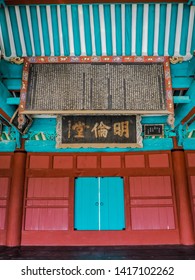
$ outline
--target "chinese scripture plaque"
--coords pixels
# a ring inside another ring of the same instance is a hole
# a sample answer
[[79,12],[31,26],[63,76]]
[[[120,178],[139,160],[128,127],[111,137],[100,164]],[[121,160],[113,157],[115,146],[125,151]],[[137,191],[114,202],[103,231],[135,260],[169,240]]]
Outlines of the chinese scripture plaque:
[[23,79],[21,94],[20,113],[25,113],[32,114],[36,113],[47,114],[79,114],[88,115],[92,113],[97,115],[136,114],[161,113],[165,114],[173,113],[172,91],[171,87],[169,63],[168,59],[164,57],[50,57],[40,58],[33,57],[26,59],[24,64]]
[[141,135],[142,129],[139,116],[84,116],[59,116],[57,120],[57,148],[74,147],[138,147],[142,147],[142,139]]

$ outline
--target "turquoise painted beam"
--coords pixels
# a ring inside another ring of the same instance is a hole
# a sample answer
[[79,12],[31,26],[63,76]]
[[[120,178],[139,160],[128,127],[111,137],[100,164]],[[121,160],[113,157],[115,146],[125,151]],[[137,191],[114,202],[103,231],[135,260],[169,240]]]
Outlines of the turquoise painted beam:
[[184,88],[188,89],[191,85],[193,81],[193,78],[189,77],[173,77],[172,80],[172,88],[175,89],[180,89]]
[[165,124],[167,121],[167,116],[154,116],[156,117],[152,116],[146,116],[142,117],[141,123],[144,124]]
[[19,105],[20,101],[20,98],[14,97],[9,97],[11,98],[7,98],[7,102],[6,103],[10,105]]
[[22,77],[23,64],[19,65],[11,63],[10,62],[5,60],[1,60],[0,63],[0,72],[2,76],[2,78],[5,78],[10,79],[8,78],[15,79],[21,79]]
[[0,141],[0,152],[14,152],[16,148],[16,142],[14,141]]
[[10,117],[12,117],[16,109],[14,106],[11,106],[6,103],[7,99],[8,98],[12,96],[5,86],[0,82],[0,108]]
[[19,91],[21,88],[22,83],[21,79],[3,79],[2,81],[5,86],[8,90],[14,90]]
[[128,152],[132,151],[136,152],[145,151],[166,150],[170,150],[173,149],[173,142],[171,138],[166,138],[162,139],[144,139],[143,142],[144,147],[142,148],[102,148],[97,149],[93,148],[82,148],[78,149],[78,148],[57,149],[56,148],[56,143],[55,141],[51,141],[45,140],[46,141],[26,140],[25,143],[25,150],[28,152],[68,152],[66,153],[75,152]]
[[176,108],[175,113],[175,126],[178,126],[182,120],[195,106],[195,80],[194,80],[191,85],[188,91],[187,90],[186,96],[190,96],[189,97],[191,101],[192,102],[185,104],[181,104]]
[[195,71],[195,57],[192,57],[189,61],[185,61],[181,63],[175,64],[170,64],[171,72],[171,76],[174,77],[181,77],[190,76],[194,75]]
[[184,150],[195,150],[195,138],[186,138],[185,140],[184,138],[183,145]]
[[191,101],[189,96],[174,96],[173,98],[174,104],[179,104],[182,103],[180,104],[186,103],[190,103],[190,101]]

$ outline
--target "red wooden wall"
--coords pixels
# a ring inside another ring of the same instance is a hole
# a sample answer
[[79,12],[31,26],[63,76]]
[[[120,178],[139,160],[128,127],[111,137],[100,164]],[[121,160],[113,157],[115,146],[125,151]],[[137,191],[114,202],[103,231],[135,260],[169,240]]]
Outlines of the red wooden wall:
[[[178,174],[174,173],[175,167],[179,165],[173,158],[182,158],[183,151],[173,152],[122,153],[87,153],[67,154],[45,153],[30,153],[22,159],[26,164],[25,185],[22,180],[23,192],[19,193],[23,202],[23,211],[17,218],[21,215],[21,229],[18,225],[17,241],[24,245],[106,245],[181,244],[188,244],[193,242],[190,233],[190,226],[186,232],[181,230],[181,224],[186,225],[182,207],[183,199],[183,192],[179,193],[180,187],[177,178]],[[80,176],[120,176],[124,178],[125,205],[126,228],[122,231],[74,231],[74,178]],[[0,153],[0,245],[14,246],[12,225],[14,221],[12,217],[12,223],[8,223],[8,214],[13,213],[13,198],[16,194],[14,188],[15,176],[18,172],[13,171],[19,167],[15,162],[17,153]],[[187,151],[185,155],[185,166],[187,173],[185,188],[190,195],[191,211],[188,216],[193,215],[195,226],[195,152]],[[188,224],[192,224],[188,218]],[[172,156],[181,154],[179,157]],[[184,207],[187,214],[188,209]]]
[[195,151],[186,151],[185,153],[186,161],[186,165],[188,173],[189,189],[191,200],[192,214],[193,212],[194,227],[195,229]]
[[175,229],[174,205],[173,200],[171,181],[170,176],[147,176],[145,177],[130,177],[130,202],[132,222],[132,229],[138,230],[149,229],[153,230],[158,229],[164,229],[168,230],[171,229]]
[[[109,245],[148,244],[179,244],[179,235],[174,191],[171,152],[157,153],[117,153],[102,154],[98,153],[78,154],[28,154],[26,169],[26,179],[23,223],[22,236],[22,245]],[[124,177],[126,229],[122,231],[75,231],[73,227],[74,221],[74,178],[80,176],[120,176]]]
[[69,193],[69,182],[68,178],[29,178],[28,181],[25,208],[26,206],[25,215],[25,223],[24,230],[68,230],[68,215]]
[[6,243],[6,234],[7,218],[9,195],[11,179],[12,172],[11,168],[13,160],[13,154],[6,153],[4,154],[0,154],[0,245],[5,245]]

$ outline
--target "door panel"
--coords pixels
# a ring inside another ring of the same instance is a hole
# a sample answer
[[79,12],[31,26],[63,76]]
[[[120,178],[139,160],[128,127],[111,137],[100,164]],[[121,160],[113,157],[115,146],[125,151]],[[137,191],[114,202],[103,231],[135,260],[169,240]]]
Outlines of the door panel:
[[124,198],[123,179],[119,177],[103,177],[101,178],[100,179],[100,188],[101,186],[100,195],[100,215],[101,230],[123,230],[125,227],[124,203]]
[[99,223],[98,214],[99,210],[98,207],[99,203],[98,194],[98,182],[97,178],[89,177],[84,177],[80,178],[75,179],[75,221],[74,219],[75,224],[74,225],[75,229],[80,230],[98,230],[99,228]]
[[80,230],[121,230],[125,228],[124,202],[124,198],[123,179],[119,177],[101,177],[96,178],[92,177],[86,177],[82,178],[75,179],[75,229]]

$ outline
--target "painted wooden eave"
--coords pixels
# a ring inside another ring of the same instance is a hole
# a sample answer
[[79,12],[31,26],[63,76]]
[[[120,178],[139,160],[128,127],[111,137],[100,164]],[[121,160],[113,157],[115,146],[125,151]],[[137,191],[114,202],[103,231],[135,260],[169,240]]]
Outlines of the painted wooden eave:
[[99,56],[103,55],[116,56],[127,55],[144,56],[183,56],[185,61],[190,59],[195,49],[195,29],[194,25],[195,11],[195,6],[181,3],[120,4],[104,4],[74,5],[32,5],[8,6],[0,8],[1,25],[0,36],[0,40],[3,56],[6,58],[20,56],[73,56],[88,55]]
[[141,0],[143,1],[133,0],[130,1],[126,0],[4,0],[6,1],[2,0],[7,4],[5,5],[24,5],[43,4],[86,4],[92,4],[102,3],[100,4],[107,3],[185,3],[192,4],[190,3],[194,1],[182,0],[160,0],[156,1],[152,0]]

